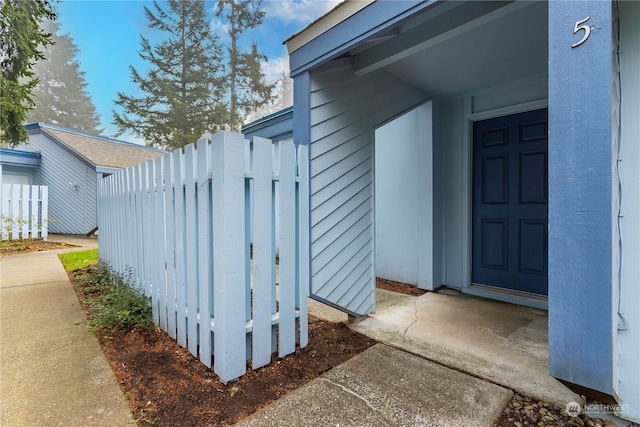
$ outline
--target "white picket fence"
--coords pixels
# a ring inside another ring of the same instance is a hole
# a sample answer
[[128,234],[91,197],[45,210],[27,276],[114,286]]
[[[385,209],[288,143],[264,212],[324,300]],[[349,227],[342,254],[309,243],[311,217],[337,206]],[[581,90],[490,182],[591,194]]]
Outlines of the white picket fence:
[[[307,302],[309,278],[308,251],[308,161],[296,161],[307,158],[307,147],[281,144],[277,152],[278,160],[273,162],[274,150],[270,140],[255,137],[251,144],[241,134],[223,132],[213,135],[211,143],[204,139],[193,145],[109,176],[99,183],[98,194],[99,258],[118,273],[129,276],[134,284],[152,298],[154,322],[209,367],[226,383],[245,374],[247,360],[251,359],[253,369],[268,365],[274,352],[280,357],[293,353],[297,344],[303,348],[308,342]],[[279,214],[278,236],[276,233],[275,183],[279,186],[278,208]],[[276,244],[279,248],[279,256],[276,260]]]
[[2,240],[10,240],[32,238],[41,238],[46,241],[48,234],[48,187],[46,186],[11,184],[2,184],[0,194],[0,220],[1,236]]

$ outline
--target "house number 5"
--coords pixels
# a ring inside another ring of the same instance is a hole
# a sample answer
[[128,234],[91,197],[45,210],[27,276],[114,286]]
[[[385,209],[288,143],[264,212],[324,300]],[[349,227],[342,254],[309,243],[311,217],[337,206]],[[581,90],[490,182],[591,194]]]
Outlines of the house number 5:
[[591,27],[588,25],[583,25],[591,18],[588,16],[581,20],[575,22],[573,34],[577,34],[579,30],[584,30],[584,34],[581,40],[571,46],[572,48],[576,48],[582,44],[587,40],[590,35],[591,31]]

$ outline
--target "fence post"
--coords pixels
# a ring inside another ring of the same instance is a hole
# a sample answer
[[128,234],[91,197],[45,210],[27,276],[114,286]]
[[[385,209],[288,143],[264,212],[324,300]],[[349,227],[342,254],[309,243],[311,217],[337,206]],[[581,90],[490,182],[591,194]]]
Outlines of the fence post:
[[240,134],[222,132],[214,135],[212,143],[213,155],[213,198],[214,216],[213,231],[214,235],[213,250],[214,278],[214,346],[215,352],[214,371],[225,383],[245,374],[246,354],[245,270],[246,266],[245,254],[244,197],[244,137]]
[[299,181],[297,187],[297,210],[298,244],[297,253],[299,269],[299,279],[297,288],[298,292],[298,298],[297,303],[300,315],[298,321],[300,340],[299,344],[301,348],[306,347],[308,343],[308,300],[310,273],[309,268],[310,227],[309,226],[310,217],[309,202],[309,169],[308,146],[301,144],[298,148],[298,155],[297,160]]

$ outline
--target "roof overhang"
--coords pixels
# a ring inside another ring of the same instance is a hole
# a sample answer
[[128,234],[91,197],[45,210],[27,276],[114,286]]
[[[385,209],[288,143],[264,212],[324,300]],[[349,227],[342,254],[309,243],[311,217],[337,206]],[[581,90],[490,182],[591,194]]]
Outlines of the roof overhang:
[[435,0],[415,1],[417,0],[389,1],[352,0],[343,3],[319,19],[304,30],[285,41],[290,57],[290,73],[292,77],[308,70],[313,69],[341,56],[363,43],[378,43],[386,38],[386,32],[402,22],[414,16],[419,12],[433,6],[447,10],[447,4],[458,2],[447,2]]
[[118,168],[102,166],[96,166],[96,171],[97,173],[108,174],[113,174],[118,172],[122,170],[122,168]]
[[373,2],[375,0],[361,0],[355,1],[345,0],[330,11],[312,23],[303,30],[287,39],[284,43],[287,47],[289,54],[303,46],[320,35],[331,29]]
[[264,117],[242,126],[241,131],[247,138],[257,136],[274,140],[280,138],[293,135],[293,107],[289,107]]
[[40,167],[41,157],[40,153],[18,150],[0,148],[0,164],[4,166],[14,166],[32,168],[36,168]]
[[[548,64],[548,30],[547,3],[538,1],[455,1],[427,0],[423,1],[374,1],[347,18],[334,24],[330,29],[310,40],[290,54],[291,77],[295,77],[307,72],[318,73],[339,68],[350,67],[355,75],[361,76],[378,71],[390,73],[430,95],[446,98],[484,90],[527,79],[546,79]],[[330,19],[335,10],[322,19]]]

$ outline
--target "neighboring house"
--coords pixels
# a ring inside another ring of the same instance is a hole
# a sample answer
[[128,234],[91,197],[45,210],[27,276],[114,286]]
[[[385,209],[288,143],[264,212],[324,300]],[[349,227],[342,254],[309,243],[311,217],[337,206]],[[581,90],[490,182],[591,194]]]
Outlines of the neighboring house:
[[33,185],[34,174],[40,166],[41,162],[41,158],[40,153],[2,148],[0,148],[0,175],[2,179],[2,184]]
[[[309,144],[310,190],[310,244],[311,292],[315,297],[358,316],[375,311],[375,278],[381,267],[391,267],[384,275],[411,273],[407,280],[427,289],[449,286],[466,293],[549,310],[549,374],[578,389],[619,403],[618,415],[640,422],[640,287],[640,143],[640,2],[526,2],[430,1],[347,1],[285,42],[289,51],[291,76],[294,80],[293,137],[296,144]],[[383,238],[392,263],[376,255],[384,249],[375,243]],[[384,207],[373,197],[388,198]]]
[[270,139],[275,143],[285,140],[292,140],[293,136],[293,107],[289,107],[265,116],[250,123],[243,125],[241,130],[245,137],[249,139],[258,136]]
[[96,216],[96,188],[98,180],[119,170],[162,155],[166,151],[42,123],[26,124],[29,135],[29,143],[18,146],[11,150],[2,149],[0,162],[2,182],[38,185],[45,185],[49,187],[49,232],[67,234],[88,234],[94,232],[97,225]]

